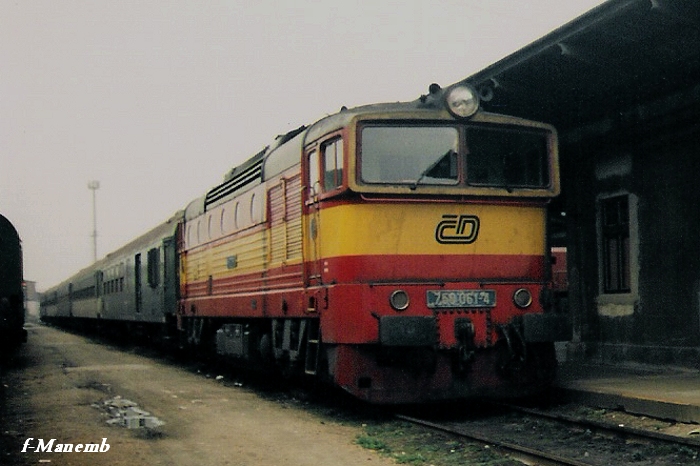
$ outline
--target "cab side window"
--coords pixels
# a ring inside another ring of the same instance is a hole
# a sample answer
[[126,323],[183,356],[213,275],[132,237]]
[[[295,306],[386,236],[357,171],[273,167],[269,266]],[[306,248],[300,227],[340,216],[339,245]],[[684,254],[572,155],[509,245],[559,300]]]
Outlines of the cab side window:
[[309,153],[308,159],[309,181],[310,193],[318,194],[321,188],[320,182],[320,178],[319,157],[317,152],[318,151],[314,150]]
[[342,139],[338,138],[322,145],[323,159],[324,164],[323,187],[326,192],[331,191],[341,186],[343,181],[342,171],[343,171],[343,143]]

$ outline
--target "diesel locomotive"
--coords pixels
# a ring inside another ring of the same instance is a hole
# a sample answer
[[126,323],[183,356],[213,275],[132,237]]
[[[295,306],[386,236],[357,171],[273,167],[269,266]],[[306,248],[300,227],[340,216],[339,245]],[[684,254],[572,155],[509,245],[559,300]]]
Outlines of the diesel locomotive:
[[12,223],[4,216],[0,214],[0,351],[6,351],[17,347],[26,340],[26,331],[24,327],[25,317],[23,279],[23,258],[20,237]]
[[224,180],[153,230],[44,293],[41,311],[43,320],[98,324],[108,331],[125,330],[176,339],[184,350],[207,350],[241,364],[276,371],[280,376],[305,375],[329,382],[372,403],[415,403],[483,396],[514,396],[540,389],[552,381],[556,367],[554,342],[568,339],[567,318],[553,306],[551,261],[547,239],[547,204],[560,192],[556,130],[547,124],[481,111],[477,92],[462,83],[445,89],[432,84],[429,93],[412,102],[368,105],[341,111],[278,137],[269,146],[226,174]]

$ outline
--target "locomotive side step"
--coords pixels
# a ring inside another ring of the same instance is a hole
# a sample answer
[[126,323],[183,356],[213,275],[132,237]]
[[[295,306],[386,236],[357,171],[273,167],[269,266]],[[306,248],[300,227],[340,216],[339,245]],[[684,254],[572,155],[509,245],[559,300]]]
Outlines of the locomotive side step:
[[319,321],[315,319],[310,322],[307,335],[305,363],[305,374],[310,375],[316,375],[317,373],[320,351],[320,342],[321,344]]

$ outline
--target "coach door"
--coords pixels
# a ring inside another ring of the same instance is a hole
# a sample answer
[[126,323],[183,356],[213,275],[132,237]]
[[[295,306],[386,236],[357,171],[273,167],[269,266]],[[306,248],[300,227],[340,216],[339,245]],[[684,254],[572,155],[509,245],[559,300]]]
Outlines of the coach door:
[[319,285],[322,283],[321,276],[320,251],[319,228],[319,201],[318,197],[321,189],[320,178],[320,168],[318,151],[314,149],[307,153],[308,183],[304,200],[306,213],[304,217],[304,227],[305,233],[304,243],[306,250],[304,251],[305,269],[305,281],[307,286]]
[[97,316],[98,320],[104,313],[104,291],[103,287],[104,281],[104,275],[103,271],[99,270],[95,272],[95,296],[97,300]]
[[135,292],[135,312],[140,314],[142,307],[142,281],[141,258],[141,254],[139,253],[135,255],[134,266]]
[[163,278],[163,308],[165,314],[174,314],[177,306],[178,281],[177,276],[178,269],[177,266],[177,259],[176,240],[174,236],[163,240],[164,259]]

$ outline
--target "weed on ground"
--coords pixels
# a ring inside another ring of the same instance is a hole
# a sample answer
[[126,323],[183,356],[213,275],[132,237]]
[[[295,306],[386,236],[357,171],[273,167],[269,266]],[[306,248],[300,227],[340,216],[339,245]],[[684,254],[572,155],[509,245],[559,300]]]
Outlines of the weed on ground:
[[465,441],[445,433],[436,432],[407,422],[399,421],[381,421],[370,424],[363,424],[363,432],[356,438],[356,443],[365,448],[376,451],[381,455],[393,458],[399,464],[404,464],[420,466],[522,466],[520,462],[513,460],[489,447]]

